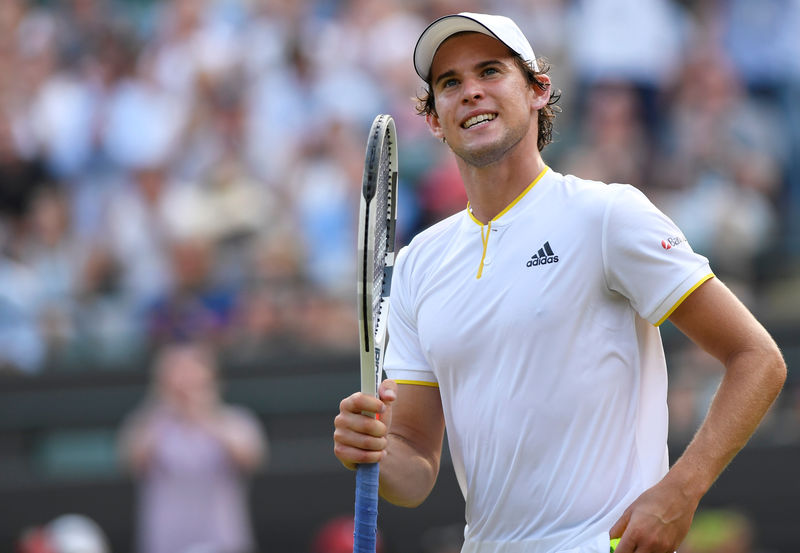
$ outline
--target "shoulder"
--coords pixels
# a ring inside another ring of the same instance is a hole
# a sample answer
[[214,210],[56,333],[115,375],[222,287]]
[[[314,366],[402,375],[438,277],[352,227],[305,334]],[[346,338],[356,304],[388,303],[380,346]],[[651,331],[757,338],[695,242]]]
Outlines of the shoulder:
[[546,205],[553,213],[561,213],[560,217],[567,217],[574,222],[581,222],[590,226],[600,224],[607,215],[610,207],[618,203],[621,199],[632,195],[644,197],[636,188],[628,184],[610,183],[581,178],[575,175],[563,174],[551,171],[547,183]]
[[553,172],[553,178],[557,180],[557,188],[568,202],[571,209],[578,209],[587,214],[595,213],[604,214],[612,207],[616,210],[631,210],[635,212],[643,210],[652,210],[657,209],[644,192],[630,184],[613,182],[609,183],[588,179],[584,179],[574,175],[564,175]]
[[627,193],[631,191],[638,192],[636,188],[631,185],[622,183],[608,183],[600,181],[588,179],[584,179],[574,175],[563,175],[555,172],[554,178],[558,180],[561,188],[565,194],[569,195],[571,200],[585,203],[590,206],[603,205],[613,201],[618,195]]

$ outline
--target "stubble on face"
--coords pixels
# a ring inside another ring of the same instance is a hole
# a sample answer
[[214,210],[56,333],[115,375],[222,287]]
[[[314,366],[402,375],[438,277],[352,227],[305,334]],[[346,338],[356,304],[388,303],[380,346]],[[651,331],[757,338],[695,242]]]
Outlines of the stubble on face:
[[472,147],[450,146],[455,155],[469,165],[476,168],[483,168],[491,165],[501,160],[522,141],[525,135],[525,130],[507,126],[502,136],[496,141],[479,146]]

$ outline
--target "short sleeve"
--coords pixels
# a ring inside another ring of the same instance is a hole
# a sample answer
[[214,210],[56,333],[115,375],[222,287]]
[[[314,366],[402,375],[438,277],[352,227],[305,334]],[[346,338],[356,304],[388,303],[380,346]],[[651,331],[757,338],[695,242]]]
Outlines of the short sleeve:
[[408,258],[409,251],[407,247],[400,250],[395,263],[390,299],[390,305],[388,325],[388,342],[384,364],[384,369],[388,377],[400,383],[430,385],[437,385],[437,380],[429,365],[420,345],[417,329],[414,304],[412,274]]
[[713,276],[708,259],[694,252],[683,234],[673,221],[660,211],[637,189],[628,185],[612,185],[618,188],[606,208],[603,221],[602,240],[604,271],[608,287],[627,297],[640,316],[655,325],[661,324],[684,299],[701,284]]

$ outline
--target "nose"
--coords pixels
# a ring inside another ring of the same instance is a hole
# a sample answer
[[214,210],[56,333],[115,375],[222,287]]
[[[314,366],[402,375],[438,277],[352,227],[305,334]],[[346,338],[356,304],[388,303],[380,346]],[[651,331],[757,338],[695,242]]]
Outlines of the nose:
[[463,83],[463,90],[462,103],[467,104],[483,98],[483,93],[479,81],[471,78],[472,79],[466,79]]

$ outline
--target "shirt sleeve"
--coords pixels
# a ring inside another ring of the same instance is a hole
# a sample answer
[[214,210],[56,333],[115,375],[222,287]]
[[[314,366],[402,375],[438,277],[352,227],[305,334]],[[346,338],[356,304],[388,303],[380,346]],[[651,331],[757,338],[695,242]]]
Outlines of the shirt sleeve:
[[713,276],[708,259],[694,252],[683,234],[673,221],[652,204],[639,190],[629,185],[611,185],[619,187],[607,206],[603,222],[603,237],[602,242],[605,277],[608,287],[627,297],[640,316],[655,325],[659,325],[701,284]]
[[384,364],[384,369],[388,377],[400,383],[438,386],[437,380],[428,363],[420,344],[417,329],[411,281],[412,272],[408,260],[408,247],[400,249],[395,264],[390,299],[390,306],[388,324],[388,342]]

